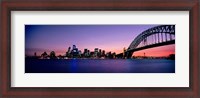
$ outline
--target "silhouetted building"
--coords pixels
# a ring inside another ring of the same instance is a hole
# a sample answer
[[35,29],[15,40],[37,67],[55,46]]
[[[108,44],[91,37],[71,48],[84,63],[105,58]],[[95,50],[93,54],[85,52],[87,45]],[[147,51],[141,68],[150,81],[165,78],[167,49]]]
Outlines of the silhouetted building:
[[90,57],[94,57],[94,52],[90,52]]
[[101,57],[102,55],[102,51],[103,50],[99,49],[98,57]]
[[50,54],[50,59],[56,59],[57,58],[55,52],[53,50]]
[[87,57],[85,58],[89,57],[90,53],[89,55],[89,50],[88,49],[84,49],[84,54],[83,52],[84,57]]
[[64,59],[64,56],[60,55],[59,54],[58,59]]
[[90,50],[87,50],[87,56],[90,57],[91,57],[90,52]]
[[76,49],[76,45],[73,45],[73,50]]
[[71,52],[72,57],[75,58],[79,57],[79,53],[78,48],[77,49],[75,45],[73,45],[73,48]]
[[109,53],[106,53],[106,58],[112,58],[112,56],[111,52],[107,52]]
[[126,48],[124,46],[123,51],[123,58],[125,58]]
[[48,58],[48,54],[45,52],[41,54],[41,58],[43,59],[47,59]]
[[102,55],[100,56],[105,57],[105,50],[102,50]]
[[78,58],[79,56],[80,58],[82,53],[80,49],[78,52],[78,56],[79,54]]
[[116,53],[114,53],[116,52],[112,53],[112,58],[114,58],[115,60],[116,56]]
[[68,47],[68,49],[66,53],[66,57],[71,57],[71,47]]
[[97,59],[98,55],[98,48],[95,48],[94,51],[94,57],[96,57]]

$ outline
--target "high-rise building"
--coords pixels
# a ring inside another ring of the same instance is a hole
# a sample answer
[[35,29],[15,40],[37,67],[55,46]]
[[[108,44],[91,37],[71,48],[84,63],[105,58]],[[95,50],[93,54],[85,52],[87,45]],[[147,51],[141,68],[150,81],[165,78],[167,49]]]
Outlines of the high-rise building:
[[123,51],[123,58],[125,58],[125,56],[126,48],[124,46]]
[[79,57],[81,57],[82,52],[81,51],[80,49],[78,52]]
[[94,51],[94,57],[98,57],[98,48],[95,48]]
[[66,57],[70,57],[71,51],[71,47],[68,47],[68,49],[66,53]]
[[71,47],[68,47],[68,48],[67,52],[70,53]]
[[98,52],[98,48],[96,48],[95,47],[94,52]]
[[76,45],[73,45],[73,50],[76,49]]
[[90,57],[95,57],[94,52],[90,52]]
[[57,58],[55,52],[53,51],[51,51],[49,57],[50,55],[50,59],[56,59]]
[[98,57],[101,57],[102,56],[102,52],[100,48],[99,50]]
[[75,45],[73,45],[73,49],[71,51],[72,57],[75,58],[79,57],[79,53],[78,48],[77,49]]
[[84,54],[83,52],[84,57],[89,57],[88,49],[84,49]]
[[105,50],[102,50],[102,57],[105,57]]
[[91,57],[90,50],[87,50],[87,56],[90,57]]

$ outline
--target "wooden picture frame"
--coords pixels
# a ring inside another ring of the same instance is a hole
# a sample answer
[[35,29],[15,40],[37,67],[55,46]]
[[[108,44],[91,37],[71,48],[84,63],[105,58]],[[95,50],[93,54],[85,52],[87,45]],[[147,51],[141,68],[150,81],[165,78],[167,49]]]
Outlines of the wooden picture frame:
[[[1,93],[0,97],[27,97],[25,96],[34,97],[48,97],[52,96],[67,97],[116,97],[116,96],[124,98],[124,97],[145,98],[152,98],[156,97],[161,98],[165,97],[168,98],[199,98],[200,94],[199,61],[199,16],[199,0],[138,0],[83,0],[85,1],[79,0],[19,0],[2,0],[1,3],[1,34],[0,38],[1,46],[1,57],[0,55],[1,61],[0,65],[1,71],[0,69],[1,79],[1,85],[0,89]],[[11,47],[12,49],[11,42],[11,11],[189,11],[190,20],[189,24],[190,30],[190,47],[189,45],[190,51],[190,75],[189,73],[190,79],[190,87],[153,87],[152,88],[148,87],[89,87],[41,87],[43,88],[37,87],[11,87]]]

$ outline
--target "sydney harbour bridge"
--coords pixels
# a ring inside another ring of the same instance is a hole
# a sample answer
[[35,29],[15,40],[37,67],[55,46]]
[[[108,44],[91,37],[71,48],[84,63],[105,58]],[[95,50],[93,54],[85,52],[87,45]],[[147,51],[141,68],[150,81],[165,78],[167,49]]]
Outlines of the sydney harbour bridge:
[[146,30],[141,33],[132,41],[127,50],[124,50],[124,52],[116,55],[117,58],[131,58],[134,52],[142,50],[151,48],[158,47],[166,45],[175,44],[175,25],[158,25],[160,26],[153,27]]

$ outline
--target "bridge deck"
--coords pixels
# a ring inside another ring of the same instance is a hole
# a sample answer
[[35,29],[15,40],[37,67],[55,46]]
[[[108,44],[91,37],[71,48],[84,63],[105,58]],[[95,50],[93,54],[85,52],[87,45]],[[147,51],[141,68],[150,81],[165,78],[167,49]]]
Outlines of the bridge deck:
[[145,45],[147,46],[137,48],[135,49],[127,50],[127,52],[134,52],[146,49],[150,48],[159,47],[157,46],[162,46],[166,45],[175,44],[175,40],[170,40],[172,41],[161,42],[163,43],[158,43],[150,45]]
[[[140,47],[135,49],[127,50],[126,53],[129,53],[127,52],[131,53],[131,57],[132,55],[132,53],[138,51],[151,48],[162,46],[166,45],[175,44],[175,40],[172,40],[168,41],[160,43],[153,44],[144,46],[145,47]],[[115,56],[117,57],[123,57],[123,53],[120,53]],[[130,56],[130,55],[129,54],[129,56]]]

